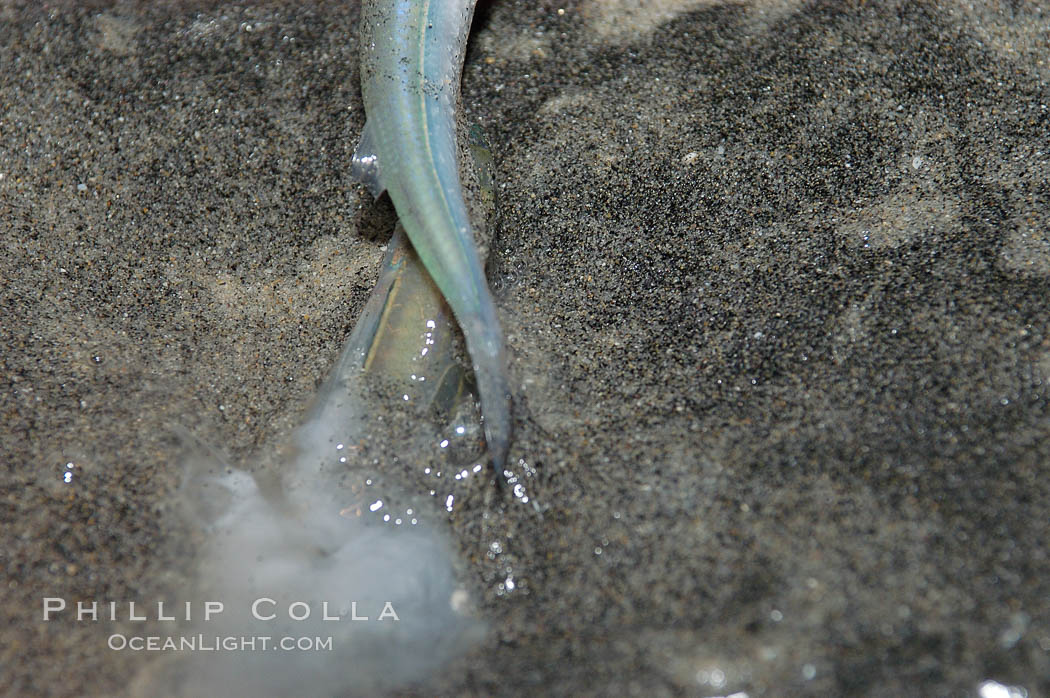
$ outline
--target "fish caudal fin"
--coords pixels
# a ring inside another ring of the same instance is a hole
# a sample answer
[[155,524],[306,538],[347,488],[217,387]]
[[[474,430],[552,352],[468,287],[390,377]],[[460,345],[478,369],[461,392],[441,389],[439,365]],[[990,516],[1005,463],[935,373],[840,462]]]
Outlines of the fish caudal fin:
[[486,302],[488,313],[484,312],[465,321],[459,321],[472,359],[478,395],[481,403],[484,432],[488,452],[498,479],[504,477],[506,461],[511,437],[511,396],[501,332],[491,299]]

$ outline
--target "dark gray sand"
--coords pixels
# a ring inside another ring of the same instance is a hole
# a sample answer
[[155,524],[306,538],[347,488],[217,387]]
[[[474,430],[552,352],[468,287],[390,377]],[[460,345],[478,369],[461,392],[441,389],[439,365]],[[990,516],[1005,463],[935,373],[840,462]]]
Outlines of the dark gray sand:
[[[1008,695],[1050,696],[1050,9],[1038,2],[594,2],[490,2],[480,8],[464,74],[464,107],[495,145],[502,215],[490,270],[508,341],[517,400],[513,462],[524,461],[532,507],[490,485],[463,501],[449,518],[464,580],[491,626],[489,641],[416,689],[420,695]],[[108,650],[99,624],[40,621],[42,597],[131,601],[179,595],[201,540],[171,514],[181,471],[170,425],[181,425],[245,465],[290,434],[335,358],[374,282],[389,219],[349,177],[348,163],[364,118],[358,85],[355,3],[17,2],[0,3],[0,416],[0,583],[0,692],[12,695],[113,695],[156,655]]]

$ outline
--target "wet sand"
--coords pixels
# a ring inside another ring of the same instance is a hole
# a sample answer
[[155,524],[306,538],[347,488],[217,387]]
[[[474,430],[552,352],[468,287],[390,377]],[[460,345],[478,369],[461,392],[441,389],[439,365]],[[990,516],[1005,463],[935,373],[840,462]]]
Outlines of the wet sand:
[[[464,107],[493,143],[500,184],[500,219],[489,268],[511,354],[516,436],[511,452],[532,500],[479,484],[449,517],[465,581],[492,630],[488,642],[416,689],[420,695],[970,695],[990,680],[1050,695],[1050,85],[1050,12],[1038,3],[595,2],[491,2],[480,8],[464,71]],[[355,3],[3,3],[0,7],[0,367],[0,523],[0,681],[12,695],[113,695],[154,656],[108,650],[98,625],[40,621],[41,598],[124,600],[177,596],[201,538],[172,513],[180,478],[175,423],[249,467],[300,421],[373,286],[391,216],[349,178],[349,161],[364,120],[358,84]]]

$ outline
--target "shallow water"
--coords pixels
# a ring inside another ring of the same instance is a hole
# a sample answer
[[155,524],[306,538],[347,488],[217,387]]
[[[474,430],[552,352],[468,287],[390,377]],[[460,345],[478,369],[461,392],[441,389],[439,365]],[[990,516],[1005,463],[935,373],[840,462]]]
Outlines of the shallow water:
[[[575,3],[492,2],[482,10],[466,59],[464,105],[495,145],[502,210],[489,266],[507,336],[516,395],[513,461],[527,480],[528,504],[476,476],[457,482],[448,545],[465,563],[452,573],[491,631],[481,646],[425,679],[423,694],[502,694],[992,695],[996,683],[1050,694],[1047,515],[1050,248],[1047,244],[1047,14],[1037,3]],[[287,443],[372,289],[390,222],[350,180],[347,165],[363,121],[356,70],[356,10],[339,3],[196,4],[5,5],[0,50],[0,211],[3,215],[1,359],[8,388],[1,394],[4,600],[0,663],[18,694],[110,694],[155,657],[106,649],[106,637],[135,623],[40,622],[41,596],[106,600],[178,598],[207,539],[175,524],[179,447],[168,426],[179,423],[232,461],[264,469],[274,444]],[[428,498],[431,485],[415,462],[395,462],[380,472],[401,490]]]

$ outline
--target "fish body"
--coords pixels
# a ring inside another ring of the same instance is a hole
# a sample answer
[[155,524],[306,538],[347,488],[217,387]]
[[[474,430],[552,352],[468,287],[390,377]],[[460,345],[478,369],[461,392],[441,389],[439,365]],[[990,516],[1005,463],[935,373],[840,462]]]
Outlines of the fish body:
[[387,191],[405,232],[425,268],[448,303],[464,335],[480,397],[487,447],[497,473],[502,473],[510,438],[510,395],[503,340],[493,299],[486,283],[459,174],[456,111],[465,45],[475,5],[474,0],[390,0],[364,2],[362,9],[361,77],[367,124],[353,162],[354,173],[377,195]]

